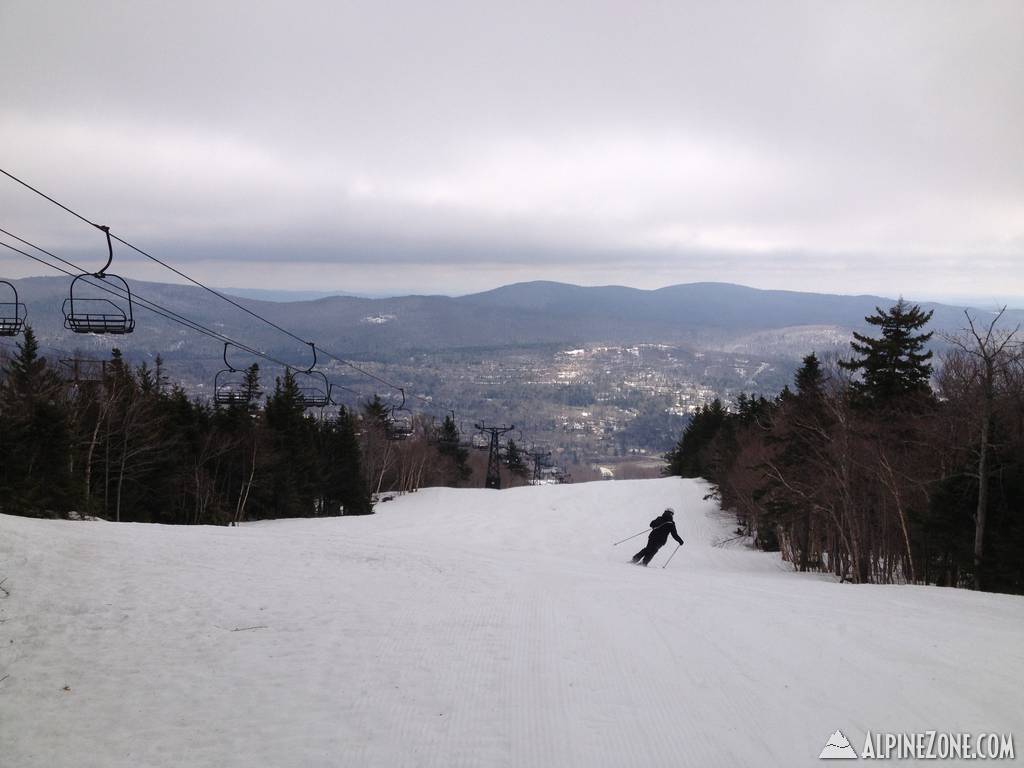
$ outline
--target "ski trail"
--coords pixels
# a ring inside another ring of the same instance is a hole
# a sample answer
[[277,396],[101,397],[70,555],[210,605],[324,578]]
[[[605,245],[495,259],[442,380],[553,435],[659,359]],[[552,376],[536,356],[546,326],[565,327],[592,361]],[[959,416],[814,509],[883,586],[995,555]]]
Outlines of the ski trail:
[[[212,768],[336,766],[481,766],[599,768],[606,766],[763,766],[811,764],[837,726],[856,744],[866,730],[951,729],[1013,731],[1024,705],[1018,682],[1024,675],[1024,599],[921,587],[854,587],[816,575],[795,573],[775,555],[755,552],[739,540],[722,548],[734,522],[704,499],[705,484],[668,479],[487,491],[431,489],[397,499],[367,518],[268,521],[227,529],[61,522],[0,517],[0,573],[13,594],[0,603],[0,733],[4,764],[26,768],[162,766]],[[675,546],[671,539],[647,570],[627,564],[645,540],[648,521],[671,505],[685,544],[666,569],[660,567]],[[643,528],[644,536],[615,547],[611,543]]]

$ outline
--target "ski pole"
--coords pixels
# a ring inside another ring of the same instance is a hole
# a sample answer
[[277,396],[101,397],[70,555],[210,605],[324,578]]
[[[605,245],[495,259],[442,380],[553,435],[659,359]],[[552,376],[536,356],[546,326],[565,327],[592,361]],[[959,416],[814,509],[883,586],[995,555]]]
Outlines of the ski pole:
[[621,540],[614,543],[613,546],[615,546],[624,542],[630,540],[646,533],[651,529],[645,529],[640,532]]
[[682,545],[677,545],[677,549],[673,551],[662,567],[663,569],[667,567],[668,564],[677,552],[678,552]]
[[[649,532],[650,531],[646,529],[642,531],[612,544],[615,546],[636,537]],[[669,523],[662,523],[650,530],[654,530],[655,530]]]

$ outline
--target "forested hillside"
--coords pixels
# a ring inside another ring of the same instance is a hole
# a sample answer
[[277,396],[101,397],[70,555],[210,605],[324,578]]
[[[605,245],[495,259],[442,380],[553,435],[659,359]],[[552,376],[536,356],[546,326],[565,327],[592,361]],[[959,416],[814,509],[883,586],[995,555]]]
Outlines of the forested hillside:
[[235,394],[219,404],[189,399],[179,387],[168,385],[163,360],[157,356],[155,367],[126,365],[118,349],[107,359],[73,372],[40,355],[32,328],[27,326],[16,355],[7,360],[0,372],[0,512],[40,517],[64,517],[74,513],[112,520],[194,524],[229,524],[248,519],[366,514],[372,511],[372,495],[386,490],[409,491],[424,485],[455,484],[469,477],[468,454],[451,419],[438,426],[421,419],[400,420],[377,398],[356,414],[342,407],[328,419],[310,408],[309,394],[289,371],[275,381],[264,402],[254,399],[261,386],[258,365],[246,371],[247,394]]
[[1024,361],[1017,334],[993,320],[947,340],[952,349],[933,365],[932,353],[923,351],[932,334],[924,330],[932,314],[901,301],[866,318],[878,335],[856,335],[850,359],[826,364],[813,353],[806,356],[791,388],[772,399],[743,397],[730,412],[717,401],[698,412],[667,459],[670,474],[710,479],[723,505],[737,513],[742,532],[749,531],[763,549],[778,550],[799,570],[822,570],[856,582],[912,582],[1024,592]]

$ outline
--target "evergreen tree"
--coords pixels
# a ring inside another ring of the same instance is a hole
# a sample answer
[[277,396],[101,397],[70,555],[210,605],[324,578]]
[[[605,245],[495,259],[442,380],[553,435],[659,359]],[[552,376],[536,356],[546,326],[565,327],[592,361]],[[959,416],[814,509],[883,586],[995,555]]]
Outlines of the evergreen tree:
[[909,305],[902,298],[886,312],[876,306],[876,313],[864,319],[871,325],[880,329],[881,337],[876,339],[856,332],[851,347],[857,356],[848,361],[840,361],[840,367],[860,374],[860,379],[852,384],[853,391],[858,400],[871,405],[888,404],[909,395],[929,395],[932,366],[928,361],[932,358],[932,351],[922,351],[933,333],[916,333],[931,320],[933,311],[923,312],[918,305]]
[[270,513],[276,517],[292,517],[312,515],[315,511],[315,474],[317,465],[313,434],[315,423],[306,418],[300,391],[293,372],[287,369],[284,378],[277,378],[273,394],[267,398],[265,417],[270,433],[272,456],[270,475]]
[[258,400],[262,394],[260,383],[260,371],[258,363],[254,363],[245,371],[243,387],[243,393],[250,409],[254,409]]
[[772,403],[762,396],[748,396],[742,392],[737,399],[735,416],[740,424],[750,424],[766,417],[772,409]]
[[507,444],[506,449],[506,465],[513,474],[524,477],[529,473],[529,469],[522,459],[522,456],[514,440],[510,439]]
[[4,512],[34,516],[63,515],[75,507],[77,498],[71,474],[71,427],[61,381],[38,354],[38,344],[32,328],[25,325],[23,339],[18,345],[18,352],[4,369],[4,380],[0,398],[0,503]]
[[323,467],[322,476],[326,490],[325,497],[330,500],[329,507],[339,509],[344,515],[356,515],[371,514],[373,510],[363,472],[360,449],[352,414],[342,406],[337,419],[321,424],[320,429],[325,438],[324,443],[326,449],[320,457]]
[[394,478],[393,471],[397,452],[396,443],[391,437],[390,411],[376,394],[373,400],[363,406],[360,442],[365,485],[369,488],[371,493],[376,493],[387,487]]
[[795,375],[795,384],[798,398],[813,398],[820,397],[824,380],[824,376],[820,362],[813,352],[803,358],[801,367]]
[[13,397],[29,399],[33,397],[36,386],[42,381],[46,368],[46,361],[38,355],[39,346],[32,327],[25,325],[23,340],[17,344],[18,352],[10,361],[8,365],[4,370],[8,391]]
[[379,396],[375,394],[372,400],[364,406],[364,416],[372,423],[378,424],[386,429],[389,422],[389,410],[381,400]]
[[168,385],[168,378],[165,372],[163,359],[161,355],[157,353],[155,360],[154,376],[155,386],[158,394],[165,395]]
[[795,562],[801,571],[807,571],[812,564],[819,562],[819,553],[814,551],[813,531],[814,525],[813,502],[818,484],[815,482],[812,457],[821,439],[820,428],[824,426],[823,401],[824,376],[819,359],[812,353],[803,358],[801,367],[795,374],[795,393],[787,389],[779,398],[779,410],[765,438],[767,445],[775,447],[773,458],[776,472],[789,479],[787,486],[773,479],[774,473],[766,473],[758,497],[771,523],[790,531]]
[[136,370],[135,374],[138,385],[141,391],[146,394],[155,394],[157,390],[156,379],[154,372],[148,366],[144,361]]
[[134,370],[128,366],[119,350],[114,349],[108,362],[102,390],[104,406],[101,427],[101,452],[91,454],[94,461],[102,464],[102,512],[108,519],[146,521],[153,520],[154,505],[149,497],[160,489],[160,483],[164,478],[159,469],[166,465],[168,453],[174,452],[177,435],[163,430],[164,418],[154,372],[144,363]]
[[665,456],[667,464],[664,473],[668,475],[676,475],[684,477],[707,477],[707,470],[711,467],[706,451],[726,421],[727,413],[720,400],[716,398],[710,405],[706,404],[691,419],[674,448]]
[[471,471],[467,464],[470,451],[461,445],[459,430],[453,417],[450,413],[445,418],[438,436],[438,449],[442,456],[446,456],[454,462],[455,468],[455,476],[453,480],[456,484],[466,480],[470,476]]

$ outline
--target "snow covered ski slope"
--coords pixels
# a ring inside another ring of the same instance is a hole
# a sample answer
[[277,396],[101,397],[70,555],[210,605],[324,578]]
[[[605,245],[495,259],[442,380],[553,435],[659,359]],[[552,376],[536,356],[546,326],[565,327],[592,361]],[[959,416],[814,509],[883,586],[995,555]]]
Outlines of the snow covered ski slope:
[[[264,522],[235,528],[181,527],[0,518],[0,611],[0,764],[5,768],[114,767],[499,766],[818,766],[818,754],[838,728],[860,749],[866,731],[1011,731],[1024,740],[1024,598],[935,588],[856,586],[793,572],[774,555],[755,552],[736,542],[716,547],[732,533],[700,482],[666,479],[523,488],[503,491],[430,489],[381,505],[372,517]],[[645,537],[614,547],[611,543],[639,530],[670,504],[686,544],[666,570],[659,567],[676,546],[670,540],[647,570],[626,564]]]

